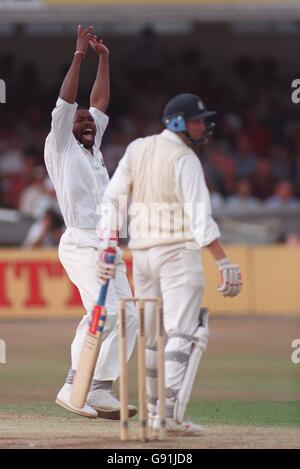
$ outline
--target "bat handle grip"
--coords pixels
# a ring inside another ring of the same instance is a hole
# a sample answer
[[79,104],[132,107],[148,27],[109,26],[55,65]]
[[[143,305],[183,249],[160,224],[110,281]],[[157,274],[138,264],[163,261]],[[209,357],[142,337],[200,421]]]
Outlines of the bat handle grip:
[[[104,306],[105,304],[106,296],[108,288],[109,282],[109,281],[104,285],[102,286],[100,291],[99,298],[97,302],[98,305],[100,306]],[[105,261],[109,264],[113,264],[115,260],[115,252],[111,252],[110,254],[109,252],[105,254]]]
[[111,252],[107,251],[105,254],[105,261],[109,264],[113,264],[115,260],[116,252],[115,250],[111,250]]

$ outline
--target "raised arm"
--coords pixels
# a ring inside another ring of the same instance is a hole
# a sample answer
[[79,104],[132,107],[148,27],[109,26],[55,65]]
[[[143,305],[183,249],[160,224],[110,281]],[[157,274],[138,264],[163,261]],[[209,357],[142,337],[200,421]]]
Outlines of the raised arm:
[[[77,106],[75,101],[77,96],[80,69],[82,60],[86,52],[89,40],[94,39],[95,36],[91,34],[92,26],[84,30],[79,25],[78,30],[76,48],[71,66],[62,84],[56,105],[52,112],[51,132],[47,138],[47,143],[55,147],[57,154],[62,153],[68,144],[68,142],[73,138],[73,119],[76,112]],[[48,152],[45,152],[45,158],[50,166],[51,163]]]
[[109,64],[109,50],[103,43],[101,39],[98,43],[96,39],[91,39],[89,42],[90,45],[99,57],[99,61],[97,73],[95,81],[91,92],[90,99],[90,106],[95,108],[105,113],[109,104],[110,92]]
[[59,96],[65,101],[72,104],[76,101],[78,90],[79,78],[82,60],[85,56],[88,44],[92,40],[96,40],[96,38],[91,32],[94,26],[90,26],[84,30],[79,24],[78,29],[76,48],[73,60],[69,70],[64,80],[60,90]]

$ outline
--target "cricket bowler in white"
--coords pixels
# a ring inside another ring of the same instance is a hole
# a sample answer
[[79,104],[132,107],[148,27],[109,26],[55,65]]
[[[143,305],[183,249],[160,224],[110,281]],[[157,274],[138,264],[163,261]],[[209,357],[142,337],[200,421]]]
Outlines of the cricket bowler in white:
[[[45,142],[45,162],[50,177],[54,185],[60,207],[67,228],[60,241],[59,248],[59,257],[71,281],[78,287],[82,301],[87,313],[79,324],[71,349],[72,365],[65,384],[58,394],[56,403],[69,410],[91,418],[99,417],[111,419],[120,419],[120,404],[112,392],[112,383],[119,377],[117,298],[132,296],[127,278],[121,250],[117,249],[115,277],[110,283],[106,301],[107,315],[103,341],[86,405],[81,409],[74,408],[69,400],[84,338],[88,328],[89,316],[98,296],[100,287],[97,277],[96,262],[101,272],[101,259],[98,259],[99,241],[96,230],[99,208],[109,178],[100,149],[101,140],[108,123],[108,117],[105,113],[109,102],[109,50],[92,32],[92,26],[84,30],[79,25],[76,48],[72,64],[63,82],[55,108],[52,113],[51,130]],[[99,64],[96,79],[91,92],[89,110],[79,108],[76,102],[80,69],[89,46],[99,57]],[[136,318],[135,309],[132,304],[127,304],[128,359],[134,347],[136,332]],[[129,416],[135,415],[137,409],[133,406],[129,406]]]
[[[199,97],[187,92],[176,96],[167,103],[163,116],[163,122],[166,129],[160,134],[137,139],[128,146],[105,192],[102,205],[105,209],[100,226],[102,236],[109,238],[111,230],[122,228],[122,220],[116,221],[116,211],[126,195],[130,197],[130,246],[133,256],[133,268],[135,295],[140,298],[162,296],[166,337],[165,355],[166,403],[166,427],[168,432],[180,435],[198,435],[203,431],[203,427],[192,422],[185,413],[200,360],[208,341],[208,322],[207,311],[200,309],[204,290],[204,275],[199,250],[205,247],[209,249],[221,274],[221,284],[217,289],[223,296],[236,296],[241,290],[241,276],[239,267],[232,264],[226,256],[220,241],[219,229],[211,214],[210,198],[200,161],[193,149],[194,145],[206,144],[211,135],[214,123],[209,120],[216,113],[207,111]],[[145,308],[146,365],[149,426],[158,427],[158,402],[156,358],[157,354],[154,304],[146,303]],[[107,278],[99,271],[104,283]]]

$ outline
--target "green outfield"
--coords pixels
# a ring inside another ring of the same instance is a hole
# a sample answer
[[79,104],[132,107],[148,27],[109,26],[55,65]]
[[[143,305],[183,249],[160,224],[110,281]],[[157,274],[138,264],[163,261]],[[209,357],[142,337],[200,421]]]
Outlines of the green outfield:
[[[266,427],[270,426],[287,427],[300,427],[300,401],[290,402],[258,401],[226,400],[208,401],[210,400],[203,400],[201,401],[192,401],[188,407],[188,415],[197,423],[201,423],[205,425],[232,425],[251,426]],[[37,402],[39,403],[21,404],[5,404],[0,405],[1,418],[20,414],[33,418],[38,416],[43,417],[66,417],[66,412],[58,406],[48,402]],[[135,416],[131,421],[137,421],[139,417]],[[74,415],[70,414],[70,418],[79,419]]]
[[[154,443],[156,448],[249,447],[300,447],[300,366],[291,362],[291,342],[300,335],[300,317],[211,317],[210,336],[209,346],[200,367],[188,412],[195,422],[203,423],[208,431],[201,437],[179,439],[169,438],[163,443]],[[7,342],[7,364],[0,364],[0,447],[98,447],[115,448],[120,447],[118,422],[110,422],[100,419],[93,421],[70,414],[54,404],[55,396],[63,381],[69,365],[69,347],[77,324],[77,320],[49,321],[0,321],[0,338]],[[132,357],[130,368],[130,396],[132,402],[136,402],[136,356]],[[137,437],[137,419],[133,419],[132,428],[132,438]],[[141,447],[141,442],[131,441],[129,447]]]

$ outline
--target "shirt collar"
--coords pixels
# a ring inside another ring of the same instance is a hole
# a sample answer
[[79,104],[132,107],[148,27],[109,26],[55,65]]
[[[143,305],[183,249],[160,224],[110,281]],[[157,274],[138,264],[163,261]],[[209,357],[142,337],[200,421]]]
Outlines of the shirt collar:
[[177,134],[167,129],[166,129],[161,132],[161,134],[162,136],[179,144],[185,145],[185,143],[181,138],[180,136],[176,135]]

